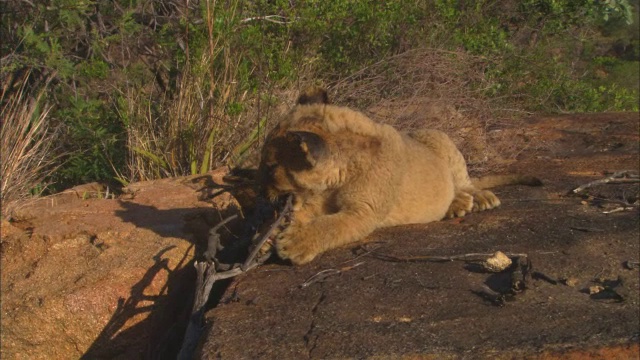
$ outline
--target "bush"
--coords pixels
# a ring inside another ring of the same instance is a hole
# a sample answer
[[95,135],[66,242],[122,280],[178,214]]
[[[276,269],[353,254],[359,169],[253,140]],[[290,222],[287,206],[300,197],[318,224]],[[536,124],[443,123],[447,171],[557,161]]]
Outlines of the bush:
[[[197,0],[181,3],[165,0],[51,0],[46,5],[26,2],[4,2],[0,27],[2,62],[0,71],[3,78],[29,71],[34,82],[52,78],[44,99],[51,107],[48,118],[51,128],[61,128],[59,168],[50,178],[57,190],[87,181],[126,182],[172,176],[201,173],[215,167],[242,163],[257,145],[280,107],[293,97],[294,90],[314,82],[341,88],[346,80],[354,82],[385,78],[390,86],[401,81],[410,89],[415,77],[389,78],[396,70],[388,68],[399,55],[420,52],[468,54],[481,71],[481,76],[464,77],[467,72],[443,72],[454,79],[445,80],[485,97],[499,99],[517,110],[549,112],[624,110],[638,110],[638,74],[629,64],[637,65],[637,1],[546,0],[465,2],[456,0],[389,1],[355,0],[293,2],[282,0]],[[366,69],[378,71],[372,78]],[[380,96],[393,96],[391,89]],[[452,64],[446,61],[435,68]],[[609,56],[616,61],[602,61]]]

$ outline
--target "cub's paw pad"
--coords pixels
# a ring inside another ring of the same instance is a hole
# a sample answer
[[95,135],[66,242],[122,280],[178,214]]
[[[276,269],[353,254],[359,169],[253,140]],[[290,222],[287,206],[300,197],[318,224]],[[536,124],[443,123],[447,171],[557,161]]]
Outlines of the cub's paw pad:
[[[276,250],[275,245],[276,241],[287,228],[292,225],[293,218],[293,214],[290,210],[289,213],[283,214],[284,218],[276,228],[271,230],[273,231],[270,235],[264,242],[258,251],[258,254],[261,256],[272,252]],[[259,244],[253,243],[251,250]],[[262,231],[267,231],[265,226]],[[269,224],[270,227],[273,227],[273,224]],[[256,243],[258,241],[254,239]]]
[[473,211],[481,211],[495,208],[501,204],[500,201],[494,193],[490,191],[486,190],[481,190],[473,194]]
[[266,240],[257,253],[261,256],[272,251],[273,249],[273,240],[270,236],[270,238]]
[[276,240],[276,249],[279,256],[283,259],[288,259],[293,263],[297,265],[308,263],[314,259],[320,252],[313,243],[305,239],[304,237],[292,236],[292,232],[286,231]]
[[463,192],[457,192],[446,214],[446,218],[462,217],[471,212],[474,206],[474,200],[473,196],[467,193]]

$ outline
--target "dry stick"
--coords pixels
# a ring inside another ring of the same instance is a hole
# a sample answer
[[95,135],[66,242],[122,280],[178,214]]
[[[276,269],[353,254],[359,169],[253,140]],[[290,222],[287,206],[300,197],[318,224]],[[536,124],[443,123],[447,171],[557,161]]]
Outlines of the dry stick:
[[[605,178],[593,181],[578,187],[569,192],[569,194],[577,194],[590,187],[602,184],[619,184],[640,183],[640,177],[635,171],[629,170],[625,170],[616,172],[610,176]],[[612,210],[603,212],[604,214],[608,214],[628,210],[632,210],[639,205],[637,204],[631,204],[627,202],[613,199],[609,199],[598,197],[593,197],[594,199],[622,205],[623,206]]]
[[[606,214],[610,214],[625,211],[629,211],[634,209],[634,207],[630,206],[628,207],[618,207],[614,209],[608,211],[604,211],[601,213]],[[629,204],[627,205],[631,205],[633,204]]]
[[594,196],[589,195],[589,199],[591,200],[595,200],[605,202],[613,203],[614,204],[618,204],[627,207],[631,207],[638,206],[637,204],[633,204],[626,201],[621,200],[611,199]]
[[246,270],[242,270],[239,266],[223,272],[217,273],[214,264],[204,261],[195,263],[197,274],[197,285],[193,309],[185,335],[181,349],[178,355],[178,359],[191,359],[200,339],[204,326],[203,321],[204,309],[213,285],[215,281],[237,276],[253,268],[266,261],[270,254],[268,253],[261,257],[249,266]]
[[288,21],[286,17],[278,15],[265,15],[267,16],[263,16],[251,17],[240,20],[241,23],[244,23],[257,20],[263,20],[274,23],[279,24],[287,24],[295,22],[293,21]]
[[214,261],[218,250],[220,246],[220,236],[218,230],[223,226],[229,222],[237,218],[239,216],[236,214],[228,217],[223,220],[214,227],[209,231],[209,235],[207,249],[203,255],[207,260]]
[[640,262],[631,260],[626,260],[624,264],[626,268],[631,270],[635,268],[640,268]]
[[273,223],[267,232],[262,238],[255,246],[251,253],[247,259],[241,267],[242,270],[247,270],[256,256],[275,229],[279,227],[284,220],[284,218],[290,214],[292,207],[292,196],[289,196],[285,206],[277,220]]
[[[449,256],[415,256],[403,257],[388,255],[372,252],[371,255],[381,260],[397,262],[418,262],[422,261],[437,262],[464,261],[475,261],[484,260],[495,255],[494,253],[489,254],[483,253],[473,253]],[[508,257],[526,257],[529,255],[522,253],[504,253]]]
[[621,184],[636,183],[640,182],[640,178],[631,176],[633,177],[626,178],[622,178],[613,180],[607,183],[610,184]]
[[329,277],[335,275],[341,274],[345,272],[353,269],[359,266],[364,264],[366,262],[359,262],[353,265],[344,267],[337,269],[332,268],[323,270],[319,272],[308,278],[305,282],[300,285],[300,288],[305,288],[314,283],[323,281]]
[[[633,183],[640,182],[640,178],[638,176],[634,171],[630,170],[626,170],[622,171],[619,171],[605,178],[589,182],[574,189],[570,193],[576,194],[590,187],[601,184],[610,184]],[[628,178],[624,178],[625,175]]]
[[[269,252],[257,257],[257,255],[261,247],[271,234],[282,222],[286,216],[289,216],[292,206],[292,196],[288,197],[285,207],[275,222],[263,236],[247,259],[243,265],[236,266],[229,270],[217,273],[215,264],[207,261],[197,262],[194,263],[197,273],[197,279],[194,303],[191,316],[186,330],[182,346],[178,355],[178,359],[183,360],[191,359],[200,339],[204,327],[203,322],[204,309],[207,302],[213,285],[215,281],[235,277],[252,269],[263,263],[270,257],[271,253]],[[211,230],[215,233],[210,235],[209,250],[218,248],[219,235],[215,232],[223,225],[235,218],[235,215],[224,220]]]

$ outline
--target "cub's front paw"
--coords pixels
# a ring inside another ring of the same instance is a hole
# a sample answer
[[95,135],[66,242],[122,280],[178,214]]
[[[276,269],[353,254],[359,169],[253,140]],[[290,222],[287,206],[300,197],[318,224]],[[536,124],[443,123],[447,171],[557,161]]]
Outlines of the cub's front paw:
[[295,226],[291,226],[280,235],[276,242],[276,248],[279,256],[283,259],[288,259],[294,264],[299,265],[307,263],[313,260],[318,254],[322,252],[312,238],[304,233],[303,231],[299,230]]

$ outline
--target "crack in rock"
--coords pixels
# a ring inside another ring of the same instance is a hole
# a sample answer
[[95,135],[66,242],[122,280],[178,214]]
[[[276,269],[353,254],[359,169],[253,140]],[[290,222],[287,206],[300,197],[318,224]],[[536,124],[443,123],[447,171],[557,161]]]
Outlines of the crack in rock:
[[316,346],[316,342],[319,336],[312,334],[316,328],[316,314],[319,306],[326,298],[326,294],[324,290],[323,290],[318,299],[316,303],[313,307],[311,311],[312,319],[308,329],[306,333],[303,338],[308,352],[308,358],[311,358],[311,354]]

